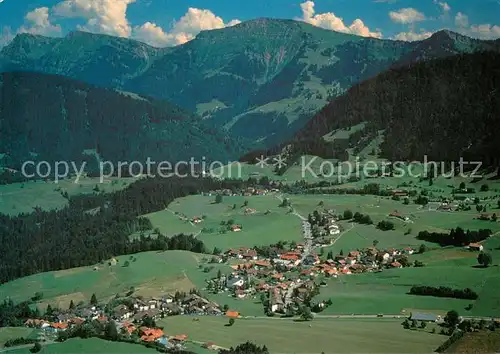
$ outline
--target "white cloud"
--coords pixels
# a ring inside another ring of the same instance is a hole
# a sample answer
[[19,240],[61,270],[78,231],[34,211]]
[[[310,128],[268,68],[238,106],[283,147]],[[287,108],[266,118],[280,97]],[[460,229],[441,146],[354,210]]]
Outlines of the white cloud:
[[434,0],[434,3],[438,4],[441,8],[444,13],[450,13],[448,12],[452,9],[451,8],[447,2],[441,2],[437,0]]
[[477,38],[486,39],[492,39],[499,38],[500,36],[500,26],[496,25],[486,24],[482,24],[478,25],[472,25],[470,28],[470,35]]
[[397,23],[406,24],[412,24],[418,22],[424,21],[426,18],[424,14],[413,8],[404,8],[397,11],[393,11],[389,12],[389,16],[393,22]]
[[457,30],[463,34],[476,38],[485,39],[495,39],[500,37],[500,26],[496,25],[488,24],[480,24],[478,25],[470,24],[468,16],[460,12],[459,11],[455,17],[455,25],[457,26]]
[[60,25],[52,24],[49,18],[49,9],[46,7],[41,7],[29,12],[25,16],[25,24],[19,28],[18,33],[27,33],[43,35],[47,36],[60,35],[62,30]]
[[128,5],[133,3],[137,0],[64,0],[53,7],[55,15],[66,18],[82,18],[87,20],[86,24],[77,27],[81,30],[124,37],[129,37],[131,34],[131,27],[127,19],[126,14]]
[[411,31],[407,31],[409,32],[401,32],[397,34],[394,38],[395,40],[408,41],[418,41],[426,39],[432,36],[434,32],[421,31],[423,32],[418,33]]
[[158,47],[171,46],[185,43],[195,38],[197,34],[204,30],[210,30],[228,27],[241,23],[241,21],[236,19],[232,20],[226,24],[222,18],[217,16],[209,10],[193,8],[189,8],[185,15],[173,24],[172,29],[166,32],[159,26],[154,23],[148,22],[140,26],[136,26],[133,30],[133,38],[137,39]]
[[460,12],[458,12],[455,17],[455,23],[457,27],[466,27],[469,25],[469,21],[468,16]]
[[176,42],[170,35],[164,32],[162,28],[154,23],[150,22],[146,22],[141,26],[136,26],[133,31],[133,37],[137,39],[145,42],[153,46],[158,47],[163,47],[171,45]]
[[378,31],[376,32],[371,32],[369,28],[365,25],[361,19],[354,20],[351,25],[347,26],[344,22],[343,19],[338,17],[332,12],[316,14],[314,9],[315,3],[312,1],[306,1],[300,5],[302,10],[302,18],[297,19],[311,24],[315,26],[335,31],[369,37],[382,38],[382,33]]

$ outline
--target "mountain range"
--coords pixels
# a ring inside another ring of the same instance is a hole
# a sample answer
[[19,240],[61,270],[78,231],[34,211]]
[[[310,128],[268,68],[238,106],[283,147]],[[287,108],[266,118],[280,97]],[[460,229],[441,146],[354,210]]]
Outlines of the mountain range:
[[161,49],[128,39],[78,32],[73,32],[62,38],[48,38],[27,34],[20,34],[0,52],[0,70],[5,71],[30,71],[61,75],[99,86],[127,91],[162,100],[167,100],[210,121],[216,127],[226,129],[230,135],[244,138],[268,148],[290,138],[330,101],[342,95],[354,85],[392,68],[405,67],[415,62],[480,51],[500,51],[500,41],[484,41],[472,39],[449,31],[440,31],[424,41],[406,42],[361,37],[322,29],[305,23],[289,20],[257,19],[228,28],[202,32],[193,40],[177,47]]
[[483,167],[500,167],[500,144],[497,133],[500,129],[500,54],[492,51],[457,55],[451,57],[415,63],[407,67],[393,68],[353,87],[345,94],[331,101],[291,139],[267,151],[254,151],[241,159],[251,162],[258,156],[285,153],[289,166],[300,155],[312,155],[344,161],[353,156],[358,156],[363,160],[368,156],[385,158],[391,161],[423,161],[426,155],[429,161],[459,161],[460,157],[465,161],[481,162]]

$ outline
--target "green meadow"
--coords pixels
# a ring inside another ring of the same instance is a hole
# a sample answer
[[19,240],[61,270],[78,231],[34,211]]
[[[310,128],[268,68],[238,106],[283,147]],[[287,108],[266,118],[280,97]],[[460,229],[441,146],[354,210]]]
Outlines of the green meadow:
[[[326,287],[322,287],[318,299],[332,299],[333,305],[320,314],[373,314],[382,313],[396,315],[403,315],[412,312],[430,312],[438,314],[444,314],[448,311],[454,309],[464,316],[500,317],[500,297],[496,290],[500,285],[500,273],[497,268],[500,258],[500,250],[490,249],[495,263],[488,268],[477,268],[477,252],[452,248],[437,248],[424,253],[410,256],[410,261],[421,260],[426,266],[419,268],[415,267],[385,270],[378,273],[353,274],[328,280]],[[412,285],[444,286],[461,289],[470,288],[477,292],[479,296],[477,300],[467,300],[407,295]],[[464,309],[470,304],[474,306],[469,310]],[[496,237],[493,242],[500,243],[500,239]]]
[[73,179],[66,179],[55,183],[52,181],[37,181],[22,183],[18,183],[0,186],[0,213],[8,215],[16,215],[22,213],[31,213],[37,206],[43,210],[56,210],[64,208],[68,203],[67,199],[63,197],[63,193],[67,192],[69,196],[92,193],[97,186],[99,190],[108,193],[125,188],[135,180],[131,178],[110,178],[105,180],[104,183],[100,183],[99,178],[82,178],[76,184]]
[[[214,265],[214,269],[209,273],[204,273],[198,266],[205,256],[183,251],[169,251],[165,252],[149,252],[141,253],[131,256],[117,256],[118,264],[110,266],[107,262],[93,266],[38,274],[12,281],[0,286],[0,300],[9,297],[16,301],[28,300],[36,292],[43,292],[43,298],[38,306],[44,310],[48,303],[66,309],[72,299],[76,305],[81,301],[88,303],[92,294],[95,293],[99,301],[106,301],[118,293],[123,295],[133,287],[136,295],[149,296],[157,296],[162,294],[173,293],[177,290],[182,291],[188,291],[193,288],[204,288],[206,277],[215,276],[219,268],[227,272],[230,268],[224,265]],[[124,266],[125,262],[129,262],[129,266]]]
[[[268,245],[283,240],[301,242],[303,238],[301,231],[301,221],[297,216],[287,213],[288,209],[279,207],[280,202],[274,195],[244,197],[238,196],[224,197],[222,203],[214,204],[215,197],[198,195],[178,199],[169,205],[168,209],[145,216],[150,219],[154,227],[167,234],[172,234],[181,232],[196,234],[205,244],[209,251],[216,247],[223,250],[239,247],[250,247],[260,245]],[[219,233],[222,223],[231,220],[234,224],[242,225],[242,231],[238,232],[227,231],[226,233]],[[189,219],[196,217],[204,217],[204,221],[193,226],[188,222],[181,219],[180,215],[184,215]],[[255,209],[253,213],[244,213],[247,208]],[[249,202],[247,206],[243,206],[245,202]],[[177,217],[174,213],[178,213]]]
[[[64,342],[44,345],[41,353],[46,354],[80,354],[95,353],[118,354],[149,354],[156,353],[156,350],[147,348],[142,345],[107,341],[95,338],[85,339],[75,338]],[[31,346],[24,348],[12,348],[7,352],[11,354],[29,354]]]
[[20,327],[0,327],[0,348],[4,347],[5,342],[9,340],[23,337],[26,338],[31,338],[33,333],[34,333],[34,330],[30,328]]
[[363,352],[378,353],[416,353],[433,352],[446,338],[437,334],[431,334],[426,331],[416,331],[404,330],[400,324],[401,320],[370,320],[332,319],[318,318],[311,322],[299,322],[288,319],[270,318],[246,319],[237,319],[232,327],[225,326],[228,322],[227,318],[221,317],[201,317],[199,322],[193,322],[191,318],[183,316],[176,316],[159,321],[167,333],[180,333],[187,334],[189,339],[202,342],[212,341],[221,346],[226,347],[235,346],[248,340],[261,345],[266,345],[271,353],[359,353]]

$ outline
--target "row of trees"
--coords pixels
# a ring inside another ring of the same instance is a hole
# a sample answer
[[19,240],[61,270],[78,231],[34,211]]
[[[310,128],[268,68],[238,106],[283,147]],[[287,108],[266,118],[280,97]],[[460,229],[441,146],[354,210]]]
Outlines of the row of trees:
[[471,230],[464,231],[462,228],[458,227],[456,229],[452,229],[449,234],[444,233],[430,232],[426,231],[422,231],[418,234],[417,239],[425,241],[437,243],[443,246],[463,246],[467,245],[471,243],[482,241],[486,239],[491,236],[492,232],[490,229],[483,229],[476,231],[469,231]]
[[463,299],[475,300],[478,298],[478,294],[469,288],[461,289],[453,289],[449,287],[445,287],[443,286],[439,287],[425,286],[414,286],[410,289],[409,294],[414,295],[428,296],[441,297]]

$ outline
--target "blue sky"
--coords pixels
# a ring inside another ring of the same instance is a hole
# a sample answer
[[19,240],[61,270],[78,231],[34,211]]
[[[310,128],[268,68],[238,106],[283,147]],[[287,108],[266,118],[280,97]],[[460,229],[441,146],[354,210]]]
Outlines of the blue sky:
[[242,21],[263,17],[298,19],[323,28],[366,36],[407,40],[419,40],[427,37],[437,30],[446,28],[479,38],[500,38],[500,0],[318,0],[314,1],[297,0],[260,0],[244,1],[222,0],[5,0],[0,0],[0,46],[6,44],[15,34],[26,32],[50,36],[61,36],[74,29],[138,39],[156,46],[169,46],[181,44],[194,38],[199,31],[234,25]]

